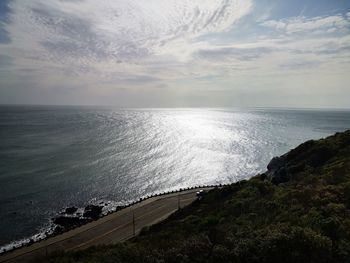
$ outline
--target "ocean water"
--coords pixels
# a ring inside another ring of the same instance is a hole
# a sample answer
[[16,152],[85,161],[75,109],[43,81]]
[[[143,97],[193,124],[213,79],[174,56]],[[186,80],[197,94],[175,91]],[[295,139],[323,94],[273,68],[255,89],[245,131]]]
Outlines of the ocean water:
[[343,111],[263,109],[128,109],[84,107],[0,106],[0,246],[35,235],[50,226],[50,219],[67,206],[73,205],[82,207],[91,202],[102,200],[107,201],[114,205],[122,204],[146,195],[180,188],[199,185],[227,183],[250,177],[266,170],[266,165],[273,156],[280,155],[306,140],[321,138],[350,128],[350,111]]

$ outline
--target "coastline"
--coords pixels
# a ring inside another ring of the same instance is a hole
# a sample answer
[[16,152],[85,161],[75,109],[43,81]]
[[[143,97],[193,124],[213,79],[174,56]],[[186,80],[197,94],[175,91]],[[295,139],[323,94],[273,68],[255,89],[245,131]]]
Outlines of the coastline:
[[[181,193],[192,190],[201,189],[216,188],[228,185],[232,183],[226,183],[228,184],[223,184],[205,185],[181,188],[178,189],[150,195],[143,196],[136,200],[130,202],[121,206],[119,202],[113,202],[115,205],[108,209],[102,212],[95,218],[90,218],[78,217],[76,218],[82,221],[77,224],[68,227],[64,227],[59,231],[56,229],[61,225],[53,223],[55,222],[53,221],[59,217],[64,217],[69,214],[63,214],[62,211],[57,213],[55,217],[51,219],[50,225],[48,228],[44,228],[43,231],[37,233],[30,237],[17,240],[11,242],[0,247],[0,257],[7,254],[20,249],[30,247],[38,243],[51,239],[79,228],[96,221],[100,220],[113,214],[119,212],[155,197],[166,197],[167,195],[171,195],[175,193]],[[271,166],[278,157],[273,157],[267,167],[269,171],[269,166]],[[83,208],[79,208],[81,212],[84,208]],[[245,181],[245,179],[236,182]],[[67,206],[66,209],[70,209]]]
[[[348,114],[328,114],[310,113],[302,111],[296,115],[288,111],[276,114],[276,111],[240,111],[236,112],[218,111],[173,111],[121,112],[115,111],[59,110],[44,108],[30,112],[20,108],[7,111],[2,123],[10,123],[9,127],[4,129],[3,146],[1,153],[4,157],[0,180],[4,190],[1,194],[1,247],[6,246],[6,250],[26,244],[32,239],[36,241],[53,232],[49,221],[68,206],[84,207],[102,201],[112,201],[111,206],[124,205],[144,195],[196,185],[224,183],[232,183],[241,179],[247,179],[264,170],[270,158],[283,153],[307,139],[316,139],[327,135],[334,130],[341,130],[348,126]],[[96,123],[87,135],[83,128],[85,123]],[[116,123],[131,125],[132,129],[126,129]],[[141,132],[148,127],[153,127],[147,135]],[[133,125],[133,118],[143,125]],[[32,133],[32,140],[26,139],[27,135]],[[281,130],[291,126],[287,133]],[[24,121],[32,120],[34,126]],[[235,124],[235,118],[243,121]],[[321,122],[312,122],[321,118]],[[18,135],[11,139],[12,134]],[[219,123],[225,124],[222,128]]]
[[159,262],[282,262],[348,262],[350,251],[349,210],[350,192],[350,130],[318,140],[306,141],[283,155],[273,158],[267,166],[267,171],[252,178],[209,191],[199,200],[175,213],[166,220],[142,231],[140,235],[125,242],[89,248],[83,247],[82,251],[67,251],[46,257],[45,262],[57,263],[66,262]]
[[[27,241],[22,243],[18,246],[6,251],[0,252],[0,262],[8,262],[16,259],[21,256],[35,252],[42,255],[47,255],[47,248],[58,242],[64,241],[73,237],[92,228],[98,227],[99,225],[112,220],[117,216],[124,216],[128,211],[142,207],[154,201],[159,200],[181,196],[190,193],[195,193],[199,190],[208,190],[225,186],[223,183],[218,185],[199,186],[186,188],[181,188],[177,190],[157,194],[143,197],[124,206],[120,207],[120,209],[103,214],[97,219],[88,221],[86,223],[70,229],[66,229],[64,232],[48,235],[42,235],[42,238],[32,242]],[[176,210],[163,216],[151,224],[156,223],[165,219]],[[50,251],[50,253],[57,250]]]
[[[193,211],[187,209],[179,210],[198,199],[196,192],[200,190],[214,190],[207,193],[200,202],[194,202],[194,207],[209,203],[216,208],[214,210],[206,208],[208,213],[214,213],[216,217],[223,216],[223,218],[228,215],[215,212],[219,205],[224,206],[227,211],[234,211],[241,215],[248,213],[249,217],[261,210],[251,208],[254,213],[242,210],[241,204],[236,207],[236,199],[245,198],[248,193],[255,198],[265,198],[274,200],[273,196],[276,195],[284,206],[285,191],[290,191],[299,195],[298,191],[294,192],[293,188],[297,186],[301,180],[308,188],[311,178],[321,183],[336,184],[344,182],[339,171],[347,167],[350,129],[345,132],[335,134],[326,138],[315,141],[311,140],[305,142],[281,156],[273,158],[267,166],[267,171],[248,180],[239,181],[234,184],[193,187],[189,189],[182,189],[152,196],[147,196],[125,206],[116,212],[112,212],[82,226],[39,242],[34,243],[21,249],[16,249],[0,256],[0,262],[24,262],[46,256],[54,252],[68,252],[87,248],[99,245],[109,245],[121,242],[136,236],[144,227],[154,225],[167,218],[176,211],[180,211],[170,220],[180,220],[183,216],[192,222],[192,213],[202,213],[201,209]],[[195,220],[202,220],[204,225],[211,224],[217,225],[220,221],[218,218],[214,220],[212,215],[206,218],[199,217]],[[235,201],[220,203],[213,202],[226,198],[231,195],[235,195]],[[242,196],[236,196],[236,191],[242,191]],[[321,173],[324,179],[317,178],[317,173]],[[155,228],[160,229],[164,224],[158,224]],[[270,201],[266,200],[266,206],[271,205]],[[254,201],[248,206],[256,206]],[[290,203],[286,208],[294,207]],[[190,213],[191,217],[186,217],[186,213]],[[170,228],[174,227],[170,223]],[[252,190],[255,186],[256,190]]]

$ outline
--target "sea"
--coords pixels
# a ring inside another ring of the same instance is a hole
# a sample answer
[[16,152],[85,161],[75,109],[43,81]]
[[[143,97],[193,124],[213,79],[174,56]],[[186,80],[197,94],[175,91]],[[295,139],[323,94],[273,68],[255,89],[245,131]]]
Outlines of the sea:
[[266,166],[272,157],[282,155],[306,140],[322,138],[350,128],[350,110],[276,109],[203,108],[139,109],[124,109],[109,107],[37,106],[0,106],[0,252],[26,241],[30,238],[37,239],[52,226],[51,219],[66,207],[72,206],[83,207],[90,203],[103,202],[108,203],[110,207],[126,204],[147,195],[194,186],[230,183],[249,178],[266,170]]

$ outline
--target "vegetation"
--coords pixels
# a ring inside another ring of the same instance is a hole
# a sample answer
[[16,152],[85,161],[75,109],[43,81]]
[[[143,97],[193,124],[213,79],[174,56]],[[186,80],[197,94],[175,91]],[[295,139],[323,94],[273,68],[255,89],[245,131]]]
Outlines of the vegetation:
[[[350,130],[321,140],[306,142],[282,157],[275,170],[255,177],[247,181],[243,181],[209,192],[200,200],[174,214],[164,222],[143,230],[139,236],[126,242],[111,246],[94,247],[83,251],[57,254],[44,261],[55,262],[250,262],[350,262]],[[282,175],[283,180],[275,180]]]

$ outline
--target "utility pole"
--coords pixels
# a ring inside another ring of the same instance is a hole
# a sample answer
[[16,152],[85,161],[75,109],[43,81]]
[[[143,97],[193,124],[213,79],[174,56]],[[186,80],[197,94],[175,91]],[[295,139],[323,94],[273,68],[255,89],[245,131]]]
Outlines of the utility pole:
[[133,236],[135,236],[135,220],[134,209],[132,215],[133,230]]

